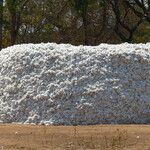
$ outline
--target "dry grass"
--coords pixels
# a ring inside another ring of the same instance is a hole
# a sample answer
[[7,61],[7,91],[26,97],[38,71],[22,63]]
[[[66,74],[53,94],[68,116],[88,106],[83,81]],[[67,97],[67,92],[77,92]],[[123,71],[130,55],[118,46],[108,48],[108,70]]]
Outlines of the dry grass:
[[0,125],[0,150],[150,150],[150,125],[110,125],[90,126],[78,126],[74,127],[68,126],[31,126],[23,125]]

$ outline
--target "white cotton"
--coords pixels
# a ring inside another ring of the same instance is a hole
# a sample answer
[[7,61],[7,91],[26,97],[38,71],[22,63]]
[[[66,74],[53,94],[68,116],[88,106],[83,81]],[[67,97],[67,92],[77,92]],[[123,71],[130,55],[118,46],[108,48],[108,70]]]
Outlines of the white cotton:
[[74,46],[67,44],[43,43],[41,44],[27,44],[17,45],[3,49],[0,53],[0,123],[20,123],[64,125],[82,125],[95,124],[132,123],[150,123],[150,43],[144,44],[127,44],[127,43],[116,45],[102,44],[98,46]]

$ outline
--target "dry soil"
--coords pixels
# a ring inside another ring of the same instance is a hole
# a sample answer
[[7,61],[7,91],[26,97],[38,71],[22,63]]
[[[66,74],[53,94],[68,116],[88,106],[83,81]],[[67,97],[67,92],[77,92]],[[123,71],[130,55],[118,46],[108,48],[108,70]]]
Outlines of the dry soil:
[[0,125],[0,150],[150,150],[150,125],[109,125],[89,126],[46,126],[24,125]]

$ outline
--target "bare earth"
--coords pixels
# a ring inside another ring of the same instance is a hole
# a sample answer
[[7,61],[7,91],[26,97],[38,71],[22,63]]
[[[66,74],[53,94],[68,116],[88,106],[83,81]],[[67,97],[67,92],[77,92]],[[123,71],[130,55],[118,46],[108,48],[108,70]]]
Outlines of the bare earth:
[[24,125],[0,125],[0,150],[150,150],[150,125],[109,125],[89,126],[75,126],[44,126]]

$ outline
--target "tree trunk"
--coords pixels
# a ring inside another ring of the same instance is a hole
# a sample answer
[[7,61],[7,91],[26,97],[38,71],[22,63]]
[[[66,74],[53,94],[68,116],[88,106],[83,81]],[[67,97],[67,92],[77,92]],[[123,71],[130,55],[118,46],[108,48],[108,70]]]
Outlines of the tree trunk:
[[2,35],[3,21],[3,0],[0,0],[0,51],[2,48],[2,41],[3,35]]
[[17,0],[13,0],[11,8],[12,8],[10,11],[11,20],[11,24],[10,35],[11,45],[14,45],[16,42],[17,37],[18,33],[21,23],[21,14],[23,10],[25,5],[30,1],[28,0],[23,1],[22,5],[19,7],[19,11],[18,12],[17,8],[16,4],[17,6],[16,1]]
[[87,6],[86,5],[82,7],[82,17],[83,21],[84,35],[84,45],[89,45],[88,39],[88,35],[87,31],[88,33],[87,28],[87,24],[88,26],[87,19]]
[[11,36],[10,34],[11,38],[10,36],[11,40],[10,38],[11,42],[11,45],[14,45],[16,41],[17,35],[17,28],[16,30],[17,26],[17,18],[15,10],[11,15],[11,34],[10,32]]

